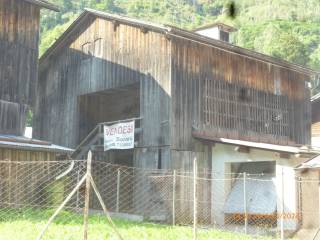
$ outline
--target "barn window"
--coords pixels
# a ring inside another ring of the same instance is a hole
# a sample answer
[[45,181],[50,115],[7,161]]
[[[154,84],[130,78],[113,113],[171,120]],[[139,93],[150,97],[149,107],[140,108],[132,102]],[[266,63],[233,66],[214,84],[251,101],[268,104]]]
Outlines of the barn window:
[[274,94],[279,95],[281,95],[281,80],[278,78],[277,77],[274,81]]
[[[237,132],[253,131],[258,133],[284,137],[288,139],[289,129],[289,113],[287,100],[282,96],[275,95],[274,93],[268,93],[254,89],[248,88],[247,86],[231,84],[224,81],[206,79],[204,89],[203,118],[206,125],[213,129],[223,129],[228,131]],[[278,84],[280,93],[280,88],[281,84]]]
[[229,33],[224,31],[220,31],[220,39],[223,41],[229,42]]

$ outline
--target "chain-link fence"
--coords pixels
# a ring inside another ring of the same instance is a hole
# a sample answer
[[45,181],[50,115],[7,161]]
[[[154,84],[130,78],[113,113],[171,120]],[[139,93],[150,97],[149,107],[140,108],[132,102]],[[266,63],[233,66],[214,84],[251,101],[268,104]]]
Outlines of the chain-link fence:
[[[86,161],[53,161],[49,162],[35,161],[0,161],[0,240],[19,239],[35,239],[50,217],[76,185],[85,173]],[[47,239],[60,239],[56,233],[60,231],[59,226],[65,224],[72,222],[80,222],[79,228],[81,228],[82,212],[84,201],[82,192],[78,192],[68,203],[61,214],[55,219],[53,227],[49,230]]]
[[[240,173],[215,173],[207,169],[198,169],[194,172],[186,172],[178,170],[150,170],[114,165],[101,161],[93,161],[90,172],[86,161],[69,160],[46,162],[0,161],[0,240],[23,239],[147,239],[255,239],[290,239],[296,233],[303,229],[317,228],[319,224],[319,179],[295,174],[277,173],[273,175]],[[90,225],[83,224],[87,222],[86,215]],[[113,220],[109,220],[109,214]]]

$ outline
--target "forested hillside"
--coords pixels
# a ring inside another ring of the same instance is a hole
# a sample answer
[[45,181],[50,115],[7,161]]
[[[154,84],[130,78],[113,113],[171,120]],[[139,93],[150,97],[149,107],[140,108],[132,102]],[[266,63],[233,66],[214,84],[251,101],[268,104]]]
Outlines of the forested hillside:
[[309,66],[315,69],[320,69],[320,0],[239,0],[235,1],[236,11],[235,19],[228,16],[228,6],[230,2],[223,0],[56,0],[51,2],[53,2],[61,7],[61,12],[59,13],[44,11],[42,15],[41,26],[41,39],[40,54],[42,54],[82,11],[86,7],[124,15],[131,16],[160,23],[164,23],[174,25],[186,29],[190,29],[217,21],[222,21],[238,28],[238,32],[234,34],[233,39],[234,44],[293,62]]

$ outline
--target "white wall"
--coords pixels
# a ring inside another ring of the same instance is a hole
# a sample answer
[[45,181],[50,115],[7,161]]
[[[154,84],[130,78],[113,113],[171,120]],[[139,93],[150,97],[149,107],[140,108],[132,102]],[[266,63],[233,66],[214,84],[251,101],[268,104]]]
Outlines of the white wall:
[[[250,149],[250,153],[240,153],[235,150],[235,146],[223,144],[216,144],[212,149],[212,171],[216,178],[222,178],[230,179],[230,175],[226,174],[231,172],[231,163],[255,162],[276,161],[276,179],[275,177],[278,197],[282,192],[281,183],[282,169],[284,173],[284,193],[285,211],[289,211],[291,213],[296,213],[298,206],[298,201],[295,182],[294,179],[294,167],[304,160],[293,156],[289,159],[284,159],[280,158],[279,153],[275,152],[255,149]],[[213,223],[224,225],[224,218],[223,207],[231,188],[231,179],[226,181],[212,181],[212,219]],[[284,221],[284,229],[291,230],[296,229],[297,225],[297,221],[294,219],[288,219]],[[278,212],[282,202],[279,197],[277,203]]]
[[210,28],[197,31],[195,32],[197,33],[204,36],[215,39],[220,40],[220,31],[218,27],[212,27],[214,28]]
[[319,147],[320,149],[320,137],[312,137],[311,140],[311,145],[314,147]]

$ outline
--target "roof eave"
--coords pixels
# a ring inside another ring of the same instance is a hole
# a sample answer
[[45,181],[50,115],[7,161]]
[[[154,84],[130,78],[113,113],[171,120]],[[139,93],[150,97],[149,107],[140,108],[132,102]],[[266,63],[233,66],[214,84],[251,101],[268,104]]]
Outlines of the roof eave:
[[0,149],[7,149],[22,150],[29,151],[46,152],[59,153],[66,154],[70,154],[74,151],[71,149],[70,150],[64,149],[51,148],[39,147],[22,146],[14,145],[10,145],[10,143],[6,144],[0,144]]
[[190,40],[194,39],[201,42],[209,44],[215,47],[229,51],[232,53],[241,55],[250,58],[255,59],[275,65],[281,66],[301,73],[314,76],[320,74],[320,72],[314,70],[302,65],[297,64],[284,60],[267,55],[248,49],[237,46],[227,42],[211,38],[192,32],[181,29],[172,26],[171,33],[176,33],[176,34],[185,36],[186,38],[190,38]]
[[59,7],[55,5],[45,1],[41,0],[23,0],[25,1],[38,6],[42,8],[48,9],[54,11],[58,12],[60,11]]
[[206,25],[193,29],[192,32],[195,32],[203,30],[208,29],[215,27],[221,27],[228,30],[230,32],[236,32],[237,30],[238,29],[234,27],[223,23],[215,23],[207,25]]
[[193,137],[199,140],[202,140],[214,143],[224,144],[228,145],[239,146],[245,146],[250,148],[263,150],[268,151],[283,153],[296,154],[300,154],[314,156],[319,154],[319,152],[312,149],[304,149],[300,147],[289,146],[283,145],[264,143],[258,142],[254,142],[242,140],[214,137],[202,131],[193,131],[192,134]]

